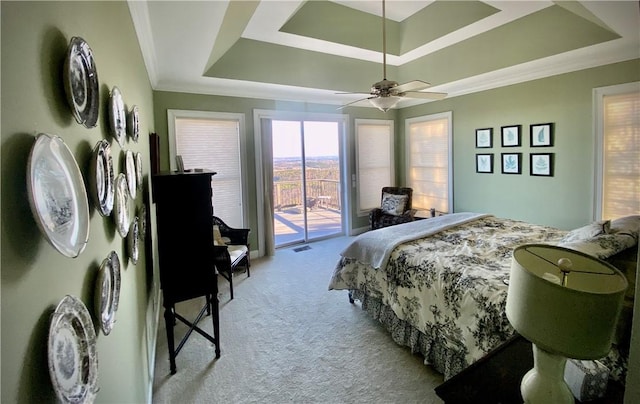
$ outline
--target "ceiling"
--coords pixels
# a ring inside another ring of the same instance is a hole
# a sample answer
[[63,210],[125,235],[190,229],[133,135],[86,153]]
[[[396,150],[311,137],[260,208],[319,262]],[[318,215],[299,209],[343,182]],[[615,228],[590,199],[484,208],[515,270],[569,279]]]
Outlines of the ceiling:
[[[129,0],[129,7],[152,86],[156,90],[308,102],[341,105],[366,97],[372,84],[382,79],[382,2],[365,0],[345,1],[264,0],[260,1],[147,1]],[[452,97],[591,67],[640,58],[640,13],[638,1],[478,1],[386,0],[387,78],[402,83],[416,79],[432,83],[431,91],[447,92]],[[404,100],[399,107],[429,102],[425,100]],[[338,92],[361,92],[366,94],[335,94]]]

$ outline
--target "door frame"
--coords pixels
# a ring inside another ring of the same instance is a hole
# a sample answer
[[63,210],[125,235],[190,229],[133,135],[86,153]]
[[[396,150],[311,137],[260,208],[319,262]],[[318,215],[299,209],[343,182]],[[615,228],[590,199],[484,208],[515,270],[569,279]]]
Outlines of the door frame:
[[[349,200],[346,196],[347,190],[351,185],[348,169],[349,165],[349,150],[347,141],[349,130],[349,115],[345,114],[298,112],[254,109],[254,138],[256,170],[256,193],[258,200],[264,193],[265,185],[263,182],[263,161],[261,120],[265,119],[274,120],[317,121],[323,121],[338,122],[339,128],[339,154],[341,174],[342,190],[340,197],[342,209],[342,228],[344,235],[350,227],[351,218],[349,213],[351,209]],[[265,212],[263,203],[257,200],[257,209],[258,229],[265,229]],[[258,231],[258,256],[265,256],[265,236],[263,231]]]

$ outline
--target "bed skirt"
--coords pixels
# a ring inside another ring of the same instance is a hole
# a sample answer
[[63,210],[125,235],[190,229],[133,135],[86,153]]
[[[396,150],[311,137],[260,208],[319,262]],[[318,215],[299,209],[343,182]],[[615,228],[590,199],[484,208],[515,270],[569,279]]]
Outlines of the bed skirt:
[[420,353],[424,358],[424,363],[443,375],[445,380],[453,376],[468,366],[464,358],[466,353],[450,346],[444,339],[434,334],[429,336],[420,331],[407,322],[398,318],[391,308],[383,304],[381,300],[367,295],[363,292],[358,290],[350,290],[351,298],[361,301],[361,308],[384,326],[397,344],[410,348],[412,353]]
[[[443,375],[446,381],[471,364],[466,363],[464,350],[457,349],[449,344],[435,332],[431,335],[427,335],[405,321],[398,318],[391,308],[383,304],[381,300],[370,296],[359,290],[349,290],[350,297],[361,302],[361,308],[365,311],[374,319],[379,321],[387,330],[398,345],[408,347],[413,354],[418,353],[424,357],[424,363]],[[610,370],[609,378],[624,385],[628,366],[628,357],[620,353],[616,346],[613,346],[608,356],[600,359]]]

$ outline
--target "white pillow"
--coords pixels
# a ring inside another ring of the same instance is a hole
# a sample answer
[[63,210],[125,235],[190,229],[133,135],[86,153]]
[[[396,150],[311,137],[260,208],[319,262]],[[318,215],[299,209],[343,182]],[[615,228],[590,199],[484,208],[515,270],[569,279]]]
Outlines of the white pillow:
[[384,213],[397,216],[402,215],[405,211],[406,206],[408,199],[408,195],[398,195],[384,192],[382,200],[381,208]]
[[568,234],[564,236],[560,242],[563,243],[575,242],[583,240],[590,239],[597,236],[609,233],[610,226],[611,222],[608,220],[600,221],[594,222],[582,227],[572,230]]
[[594,237],[586,239],[568,242],[560,242],[559,245],[563,247],[579,251],[603,260],[621,252],[636,245],[637,241],[631,235],[620,232],[621,233],[608,234],[604,234]]

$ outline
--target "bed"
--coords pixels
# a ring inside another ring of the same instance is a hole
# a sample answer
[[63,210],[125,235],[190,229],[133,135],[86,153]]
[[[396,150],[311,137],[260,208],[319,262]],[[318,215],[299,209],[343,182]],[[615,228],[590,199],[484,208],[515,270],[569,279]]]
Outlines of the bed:
[[[409,347],[412,352],[422,354],[426,362],[448,379],[515,334],[505,315],[505,307],[512,252],[518,245],[530,243],[545,243],[561,245],[614,261],[614,265],[626,266],[623,271],[630,280],[630,291],[634,288],[640,216],[608,221],[596,222],[572,231],[568,231],[485,214],[457,213],[371,231],[358,236],[342,253],[329,284],[329,290],[349,290],[349,301],[360,300],[363,309],[387,328],[396,343]],[[616,369],[612,374],[616,380],[624,381],[625,355],[616,349],[610,356],[607,365]],[[630,332],[633,293],[626,302],[628,322],[620,326],[620,342],[623,346]]]

